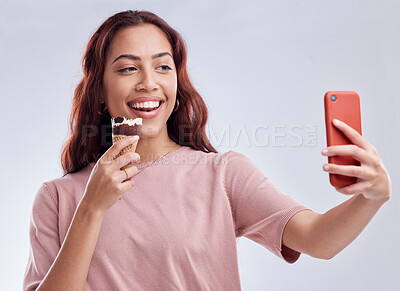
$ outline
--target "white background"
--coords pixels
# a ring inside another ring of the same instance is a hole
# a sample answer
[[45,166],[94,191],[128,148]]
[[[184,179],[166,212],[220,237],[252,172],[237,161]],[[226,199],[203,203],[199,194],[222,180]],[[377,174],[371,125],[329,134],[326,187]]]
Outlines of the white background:
[[303,255],[293,266],[276,257],[263,247],[245,238],[239,239],[238,248],[240,273],[243,290],[400,290],[399,275],[400,270],[399,197],[399,181],[400,83],[400,5],[398,1],[294,1],[171,1],[48,1],[0,0],[0,85],[2,112],[1,117],[1,175],[2,195],[0,213],[0,279],[3,290],[20,290],[27,261],[29,248],[28,231],[30,213],[34,196],[41,183],[61,176],[60,149],[67,136],[69,114],[73,92],[81,76],[80,61],[89,37],[105,19],[117,12],[129,9],[148,10],[156,13],[181,33],[188,46],[188,67],[191,79],[209,107],[209,123],[207,128],[211,141],[220,152],[232,150],[245,154],[283,191],[321,214],[347,199],[330,185],[322,166],[328,160],[319,153],[326,146],[323,104],[323,94],[329,90],[354,90],[360,94],[364,137],[375,146],[392,178],[392,199],[384,205],[359,237],[332,260],[325,261]]

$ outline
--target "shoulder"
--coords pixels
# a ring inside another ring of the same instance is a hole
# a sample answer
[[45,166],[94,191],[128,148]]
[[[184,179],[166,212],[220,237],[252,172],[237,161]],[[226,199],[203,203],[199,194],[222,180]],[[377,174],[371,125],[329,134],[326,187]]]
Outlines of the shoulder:
[[49,195],[52,201],[58,206],[60,200],[60,196],[71,198],[73,198],[72,200],[80,199],[86,186],[87,181],[90,175],[92,169],[95,163],[90,163],[84,168],[77,172],[73,173],[69,173],[64,176],[44,181],[38,191],[37,196]]
[[224,153],[224,159],[228,161],[241,160],[243,160],[250,161],[248,157],[247,157],[243,154],[242,153],[230,150],[230,151]]

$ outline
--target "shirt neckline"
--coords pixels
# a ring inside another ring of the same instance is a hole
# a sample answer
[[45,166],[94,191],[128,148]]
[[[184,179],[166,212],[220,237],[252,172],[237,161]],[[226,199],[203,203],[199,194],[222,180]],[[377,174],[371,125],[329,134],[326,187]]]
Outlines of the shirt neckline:
[[176,150],[172,151],[161,157],[152,161],[146,162],[145,163],[135,164],[135,165],[139,170],[145,168],[163,163],[164,162],[170,158],[172,156],[180,152],[185,148],[187,148],[187,146],[182,146]]
[[[145,168],[156,165],[160,164],[167,160],[172,156],[182,151],[186,148],[191,148],[187,146],[181,146],[180,148],[174,151],[170,152],[163,156],[157,159],[145,163],[135,164],[135,165],[139,170]],[[90,168],[93,168],[96,163],[94,162],[92,162],[89,164]]]

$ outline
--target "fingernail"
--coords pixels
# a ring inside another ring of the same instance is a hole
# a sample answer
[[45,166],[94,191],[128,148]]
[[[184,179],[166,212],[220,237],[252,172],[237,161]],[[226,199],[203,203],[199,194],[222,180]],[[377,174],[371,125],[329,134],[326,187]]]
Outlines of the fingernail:
[[336,119],[333,119],[333,124],[335,125],[339,125],[340,123],[340,121]]
[[323,149],[322,152],[323,154],[327,154],[328,150],[327,149]]
[[324,165],[323,168],[325,170],[329,170],[329,166],[328,165]]

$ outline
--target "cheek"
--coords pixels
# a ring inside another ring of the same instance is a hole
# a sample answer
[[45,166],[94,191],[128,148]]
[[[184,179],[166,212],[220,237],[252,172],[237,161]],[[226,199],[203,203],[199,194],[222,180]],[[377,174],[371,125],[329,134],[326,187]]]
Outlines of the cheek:
[[176,76],[170,76],[172,77],[164,80],[160,83],[162,86],[164,93],[168,99],[168,103],[172,103],[172,107],[175,103],[175,102],[177,91],[177,80]]
[[120,98],[125,98],[126,94],[128,94],[132,89],[132,82],[129,82],[128,78],[119,78],[111,76],[106,76],[108,77],[103,78],[103,88],[106,100],[108,98],[109,101],[116,100]]
[[133,86],[133,82],[129,82],[129,79],[127,78],[125,79],[118,79],[112,84],[112,88],[113,92],[117,95],[114,97],[125,98],[128,93],[129,95],[132,90]]

